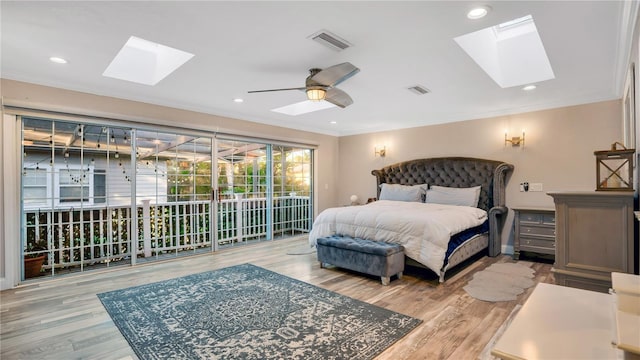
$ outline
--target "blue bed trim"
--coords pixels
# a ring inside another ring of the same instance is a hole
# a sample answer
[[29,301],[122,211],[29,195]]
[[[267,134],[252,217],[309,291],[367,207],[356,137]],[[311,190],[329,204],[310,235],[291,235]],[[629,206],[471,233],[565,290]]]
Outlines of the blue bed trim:
[[445,259],[444,266],[448,265],[448,259],[450,255],[457,247],[461,245],[468,240],[475,236],[479,234],[486,233],[489,231],[489,220],[478,226],[464,230],[457,234],[452,236],[449,242],[447,251],[445,255]]

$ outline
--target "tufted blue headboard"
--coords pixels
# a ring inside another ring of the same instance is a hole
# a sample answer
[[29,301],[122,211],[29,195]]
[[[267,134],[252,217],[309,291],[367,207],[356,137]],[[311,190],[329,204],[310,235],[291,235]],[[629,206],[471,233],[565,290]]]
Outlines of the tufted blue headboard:
[[481,190],[478,207],[487,211],[489,216],[489,241],[488,252],[490,256],[497,256],[501,250],[501,231],[509,210],[505,204],[506,181],[507,175],[514,169],[513,165],[499,161],[483,159],[460,157],[443,157],[412,160],[393,164],[378,170],[373,170],[371,174],[377,177],[377,196],[380,196],[380,185],[384,183],[410,185],[425,184],[452,187],[471,187],[481,185]]

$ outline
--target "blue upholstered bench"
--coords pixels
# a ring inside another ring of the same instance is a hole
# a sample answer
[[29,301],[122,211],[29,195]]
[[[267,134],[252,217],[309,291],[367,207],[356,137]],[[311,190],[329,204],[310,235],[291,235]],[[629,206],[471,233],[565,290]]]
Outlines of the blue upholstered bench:
[[316,242],[318,260],[322,268],[326,264],[331,264],[340,267],[359,272],[381,277],[381,281],[383,285],[389,285],[391,275],[396,275],[400,279],[404,270],[404,247],[401,245],[348,237],[334,235],[329,237],[318,238]]

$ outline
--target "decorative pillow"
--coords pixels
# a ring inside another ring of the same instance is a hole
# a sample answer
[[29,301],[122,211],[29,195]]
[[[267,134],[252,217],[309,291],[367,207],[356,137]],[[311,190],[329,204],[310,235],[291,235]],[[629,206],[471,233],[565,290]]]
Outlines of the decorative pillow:
[[396,184],[389,184],[383,183],[381,185],[380,200],[392,200],[397,201],[418,202],[422,202],[426,189],[428,186],[427,184],[417,185],[412,185],[412,186]]
[[480,194],[481,186],[479,186],[468,188],[456,188],[436,186],[431,186],[429,190],[427,190],[426,195],[425,203],[432,203],[448,205],[455,205],[477,207]]

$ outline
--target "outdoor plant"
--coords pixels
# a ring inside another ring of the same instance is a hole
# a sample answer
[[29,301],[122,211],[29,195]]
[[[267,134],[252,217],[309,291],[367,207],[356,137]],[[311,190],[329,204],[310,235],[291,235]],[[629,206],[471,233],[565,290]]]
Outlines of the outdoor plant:
[[27,241],[27,245],[25,249],[24,256],[24,274],[25,278],[37,277],[40,273],[46,257],[46,252],[48,249],[46,241],[42,240],[35,241],[35,239],[31,241]]
[[46,255],[44,253],[48,250],[47,241],[40,239],[42,240],[28,240],[25,249],[24,253],[25,258],[35,258]]

